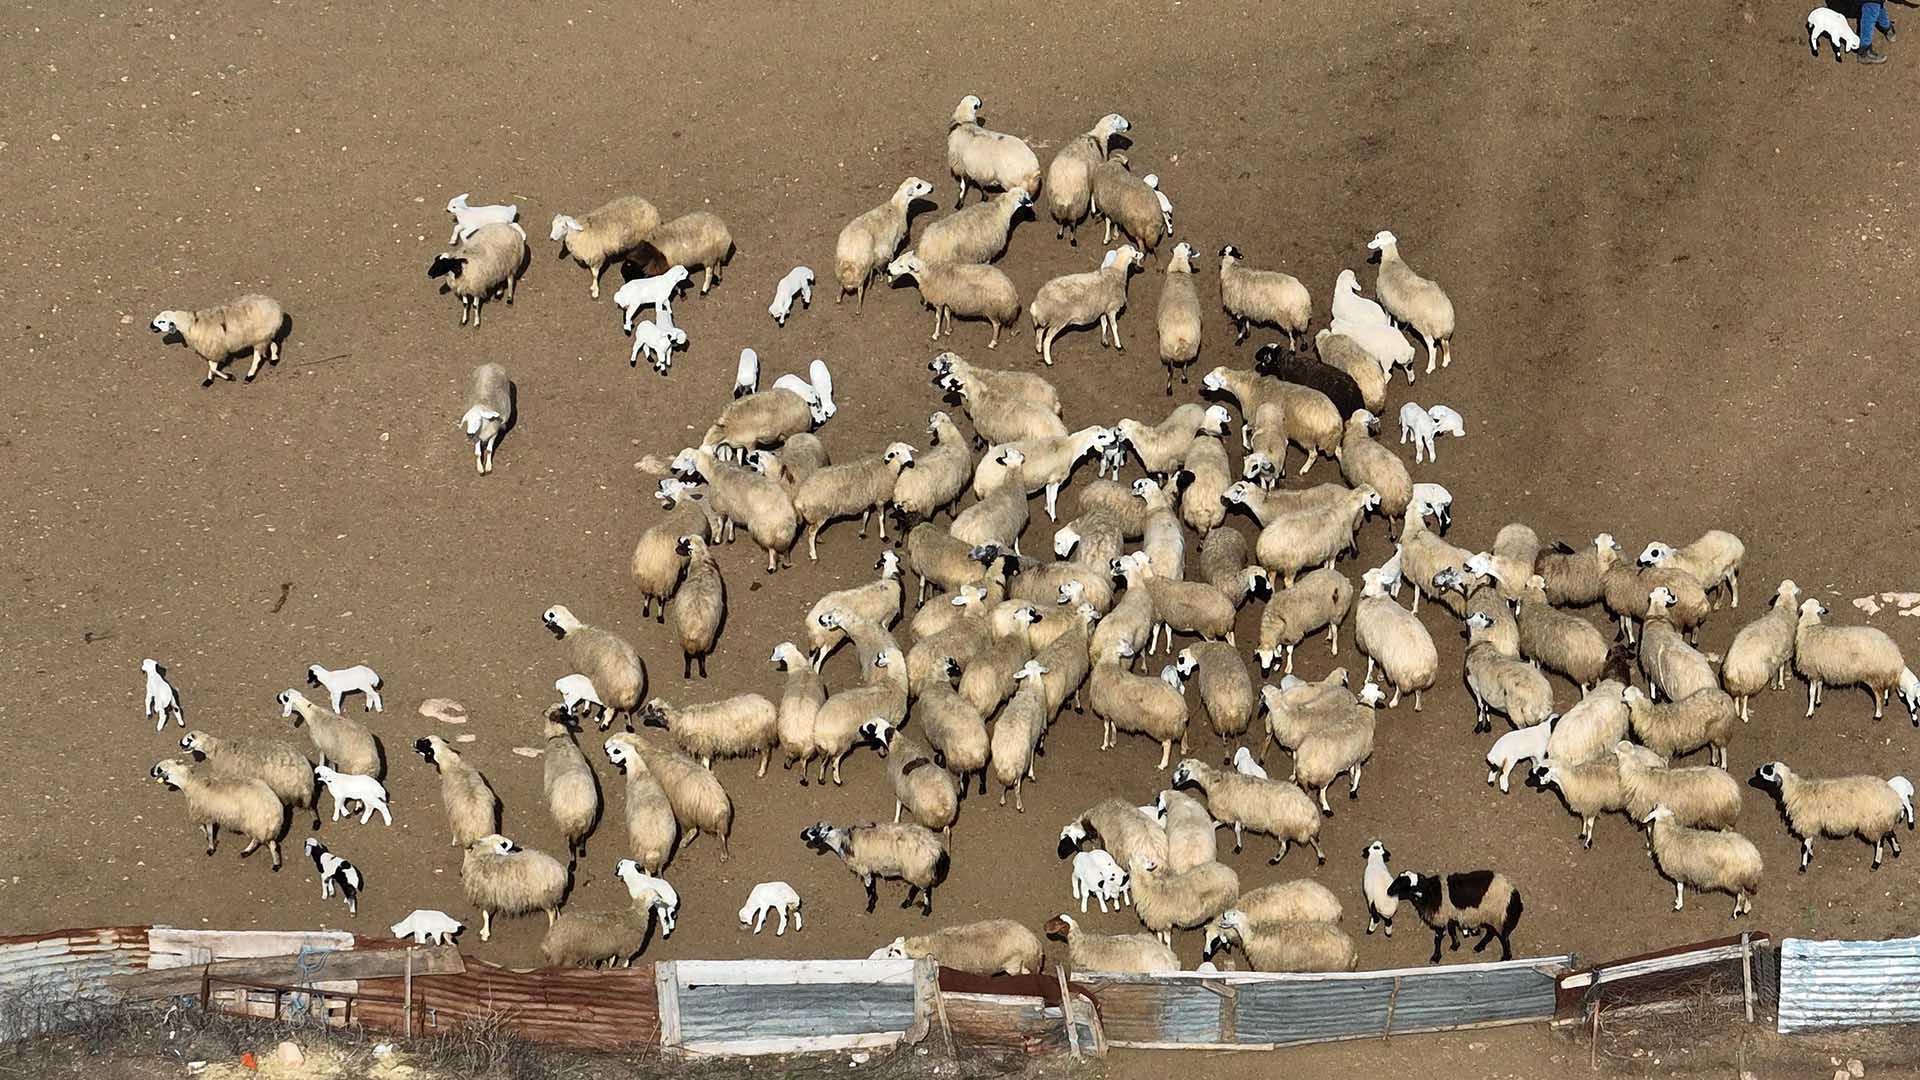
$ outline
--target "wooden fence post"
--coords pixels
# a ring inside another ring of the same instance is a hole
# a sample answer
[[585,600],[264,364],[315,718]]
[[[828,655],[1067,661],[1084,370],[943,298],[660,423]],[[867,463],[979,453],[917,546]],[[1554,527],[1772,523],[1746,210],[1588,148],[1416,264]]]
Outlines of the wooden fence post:
[[1074,1020],[1069,984],[1066,969],[1066,964],[1062,963],[1055,966],[1055,971],[1060,991],[1063,1017],[1066,1025],[1066,1032],[1071,1056],[1075,1059],[1080,1059],[1082,1055],[1076,1026]]
[[403,1028],[407,1038],[413,1038],[412,1009],[411,999],[413,984],[413,951],[410,947],[406,953],[405,965],[403,977]]
[[1397,1001],[1401,988],[1401,977],[1395,976],[1387,1007],[1382,1036],[1383,1042],[1390,1038],[1392,1024],[1397,1006]]
[[671,1050],[681,1043],[681,1033],[675,965],[673,961],[660,961],[655,964],[656,995],[659,1018],[660,1039],[663,1050]]
[[1752,974],[1752,953],[1750,932],[1744,930],[1741,935],[1743,988],[1743,999],[1746,1022],[1750,1024],[1754,1023],[1754,1009],[1755,997]]

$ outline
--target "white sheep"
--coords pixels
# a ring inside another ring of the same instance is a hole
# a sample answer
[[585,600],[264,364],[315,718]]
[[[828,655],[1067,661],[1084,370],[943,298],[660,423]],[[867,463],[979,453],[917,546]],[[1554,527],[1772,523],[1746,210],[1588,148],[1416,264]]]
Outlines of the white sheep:
[[[1072,860],[1071,889],[1073,898],[1080,901],[1083,914],[1087,911],[1089,897],[1096,901],[1102,914],[1107,912],[1110,901],[1116,910],[1131,900],[1128,875],[1110,853],[1099,848],[1075,853]],[[1158,822],[1157,809],[1153,815]]]
[[463,193],[449,200],[445,210],[456,219],[448,244],[463,240],[484,225],[497,223],[510,224],[517,220],[517,204],[498,204],[475,206],[469,204],[470,193]]
[[1170,236],[1173,231],[1173,208],[1169,197],[1159,189],[1159,177],[1155,174],[1148,174],[1142,178],[1146,186],[1154,191],[1155,196],[1161,208],[1166,233]]
[[1544,722],[1508,732],[1497,739],[1485,757],[1488,768],[1487,783],[1491,786],[1497,779],[1502,793],[1508,793],[1510,775],[1520,761],[1541,761],[1547,756],[1548,741],[1557,718],[1550,718]]
[[1401,544],[1395,543],[1393,556],[1376,568],[1383,588],[1397,600],[1403,583],[1402,560],[1403,549]]
[[[1450,435],[1454,437],[1465,437],[1463,417],[1456,410],[1444,405],[1435,405],[1428,408],[1428,413],[1434,424],[1436,435]],[[1428,453],[1430,459],[1434,456],[1430,446]]]
[[1821,6],[1811,10],[1807,17],[1807,26],[1809,33],[1810,51],[1816,58],[1819,54],[1819,39],[1823,34],[1829,37],[1836,62],[1841,62],[1843,52],[1857,51],[1860,44],[1859,35],[1852,28],[1844,16],[1831,8]]
[[1382,841],[1375,839],[1365,850],[1366,861],[1362,877],[1363,891],[1368,903],[1369,921],[1366,933],[1370,935],[1384,923],[1385,936],[1391,938],[1393,931],[1393,918],[1399,905],[1399,898],[1390,892],[1395,877],[1389,868],[1390,852]]
[[769,881],[754,885],[745,903],[738,913],[740,923],[744,928],[751,922],[753,934],[759,933],[769,912],[778,913],[776,936],[784,935],[790,914],[796,931],[803,929],[800,896],[791,885],[783,881]]
[[642,320],[634,325],[633,336],[634,341],[630,356],[630,366],[636,366],[642,352],[648,353],[652,358],[651,362],[656,372],[665,375],[671,368],[673,347],[684,347],[688,340],[686,333],[672,323],[668,312],[658,311],[659,323],[652,320]]
[[406,918],[389,928],[394,938],[411,938],[417,944],[445,945],[448,938],[454,938],[464,930],[464,924],[443,912],[436,909],[415,909]]
[[383,704],[379,691],[383,684],[379,675],[369,666],[359,665],[331,671],[315,663],[308,668],[308,686],[325,686],[331,696],[332,708],[335,712],[341,711],[344,696],[357,691],[364,695],[363,711],[383,711]]
[[1236,750],[1231,759],[1231,765],[1238,772],[1243,775],[1260,779],[1269,779],[1268,774],[1255,758],[1254,754],[1246,747],[1241,747]]
[[1405,445],[1411,437],[1415,447],[1415,463],[1429,459],[1437,459],[1434,447],[1436,425],[1426,409],[1415,402],[1409,401],[1401,406],[1398,415],[1400,427],[1400,444]]
[[676,264],[658,275],[633,279],[623,284],[613,295],[613,303],[624,312],[623,329],[630,334],[634,328],[636,315],[641,307],[652,306],[662,322],[671,325],[672,297],[677,288],[687,281],[690,275],[686,266]]
[[770,314],[782,328],[786,319],[791,314],[791,305],[796,295],[800,298],[804,308],[810,308],[812,285],[815,279],[814,271],[805,266],[796,266],[777,282],[773,300],[768,309]]
[[145,716],[157,719],[156,731],[163,730],[170,711],[180,727],[185,728],[184,716],[175,691],[165,676],[165,670],[155,659],[147,658],[142,660],[141,667],[145,675]]
[[360,824],[368,824],[372,815],[377,811],[389,827],[392,823],[386,788],[372,776],[339,772],[325,765],[315,766],[314,776],[334,798],[334,812],[331,820],[336,821],[347,814],[345,803],[358,801],[362,809]]
[[756,351],[749,347],[741,350],[736,369],[736,374],[732,394],[735,399],[759,392],[759,359]]
[[[588,706],[584,715],[589,718],[603,718],[606,713],[606,707],[599,697],[589,677],[575,672],[555,681],[554,687],[562,696],[562,707],[571,715],[581,715],[580,706]],[[601,719],[601,727],[605,728],[605,721]]]

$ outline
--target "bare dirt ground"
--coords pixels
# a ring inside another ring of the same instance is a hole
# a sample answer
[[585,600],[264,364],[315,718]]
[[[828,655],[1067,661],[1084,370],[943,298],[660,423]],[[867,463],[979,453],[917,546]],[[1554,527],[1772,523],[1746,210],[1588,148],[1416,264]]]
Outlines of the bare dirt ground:
[[[1746,604],[1709,622],[1702,647],[1719,651],[1785,575],[1851,621],[1850,597],[1914,586],[1908,442],[1919,394],[1908,374],[1914,63],[1899,45],[1880,70],[1809,60],[1797,10],[1741,3],[1676,33],[1671,13],[1498,0],[1468,11],[1428,2],[1355,9],[1132,3],[1075,11],[736,5],[207,4],[197,8],[19,4],[0,19],[8,115],[0,136],[15,224],[4,297],[14,373],[0,443],[3,729],[16,747],[0,770],[0,930],[142,922],[239,927],[334,925],[372,933],[418,906],[466,914],[432,771],[409,753],[423,697],[454,696],[473,710],[469,753],[504,799],[506,831],[533,847],[559,847],[526,746],[562,666],[539,613],[553,602],[633,636],[670,701],[779,689],[766,655],[823,590],[867,579],[880,542],[830,528],[820,564],[765,578],[745,543],[723,552],[733,607],[708,683],[681,683],[677,650],[625,581],[630,544],[657,512],[634,460],[689,444],[725,399],[740,346],[759,350],[767,379],[823,356],[834,366],[842,410],[821,435],[840,458],[924,437],[928,319],[910,290],[875,291],[862,315],[830,303],[833,236],[909,173],[933,179],[945,213],[944,118],[962,93],[986,98],[988,123],[1052,149],[1111,109],[1133,119],[1136,171],[1158,171],[1212,300],[1221,244],[1300,275],[1324,320],[1329,285],[1380,227],[1397,231],[1410,262],[1446,285],[1460,314],[1454,366],[1410,390],[1463,411],[1471,432],[1415,473],[1456,493],[1454,541],[1480,547],[1512,519],[1573,543],[1610,530],[1629,548],[1727,527],[1747,539]],[[1519,951],[1606,957],[1727,932],[1728,901],[1716,895],[1675,912],[1635,833],[1611,818],[1587,853],[1557,799],[1486,789],[1453,626],[1431,619],[1446,675],[1424,710],[1390,713],[1359,802],[1335,807],[1323,869],[1298,852],[1271,871],[1261,842],[1233,860],[1247,886],[1312,872],[1360,913],[1360,849],[1383,836],[1401,868],[1500,867],[1526,894]],[[291,833],[287,870],[203,856],[179,799],[145,777],[175,743],[138,720],[143,656],[168,663],[196,728],[298,737],[273,702],[310,664],[373,663],[387,679],[387,712],[367,717],[387,747],[396,826],[328,825],[321,834],[369,877],[360,918],[323,899]],[[880,759],[858,752],[840,790],[719,766],[738,809],[730,862],[705,840],[672,866],[684,911],[653,957],[855,956],[925,923],[884,903],[865,917],[857,880],[796,840],[806,822],[883,817],[892,804]],[[937,923],[1006,914],[1035,924],[1067,904],[1067,873],[1052,851],[1060,824],[1110,790],[1146,801],[1164,780],[1142,740],[1098,755],[1096,724],[1069,713],[1055,728],[1023,816],[975,799],[964,808]],[[640,191],[670,214],[709,208],[729,221],[740,249],[721,286],[676,308],[693,341],[668,378],[628,368],[614,310],[544,238],[549,218]],[[1770,866],[1752,922],[1775,933],[1875,937],[1916,931],[1912,859],[1871,875],[1859,843],[1828,842],[1806,877],[1770,802],[1750,791],[1741,824]],[[1900,716],[1874,724],[1861,693],[1839,692],[1808,722],[1796,688],[1760,699],[1732,749],[1736,776],[1777,757],[1807,772],[1912,772],[1915,734]],[[448,231],[447,196],[520,203],[536,255],[517,297],[470,331],[422,273]],[[153,313],[259,289],[282,298],[294,322],[278,369],[201,390],[197,360],[147,331]],[[1135,277],[1122,354],[1070,333],[1052,370],[1073,424],[1164,414],[1151,322],[1159,274]],[[468,371],[493,359],[517,379],[521,417],[483,481],[453,427]],[[1023,293],[1097,258],[1027,222],[1002,260]],[[804,933],[745,935],[732,915],[753,882],[789,879],[807,899]],[[616,818],[593,842],[573,902],[602,909],[625,901],[609,870],[623,852]],[[765,313],[774,280],[801,261],[820,271],[822,296],[778,330]],[[1037,369],[1022,334],[988,354],[985,326],[961,323],[950,346],[979,361]],[[1363,967],[1419,964],[1429,941],[1406,919],[1399,936],[1362,942]],[[480,955],[513,964],[537,959],[538,919],[506,924]],[[1213,313],[1199,370],[1252,357]],[[1352,574],[1390,550],[1376,522]],[[1873,620],[1910,646],[1913,626],[1886,610]],[[1331,661],[1309,645],[1302,673],[1317,677]]]

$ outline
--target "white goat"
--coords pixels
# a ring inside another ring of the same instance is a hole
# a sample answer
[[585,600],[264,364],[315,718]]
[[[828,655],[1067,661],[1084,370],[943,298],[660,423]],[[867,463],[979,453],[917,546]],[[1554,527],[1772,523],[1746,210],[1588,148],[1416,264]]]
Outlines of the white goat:
[[517,204],[500,204],[471,206],[468,201],[470,193],[463,193],[449,200],[445,210],[456,218],[449,244],[468,238],[483,225],[498,223],[503,224],[515,223],[517,217]]
[[624,313],[624,331],[632,333],[639,308],[650,306],[655,308],[657,318],[665,325],[671,325],[671,302],[674,291],[689,278],[689,272],[685,266],[676,264],[659,275],[626,281],[613,295],[613,301]]
[[456,937],[464,928],[464,924],[443,912],[435,909],[415,909],[406,918],[390,927],[390,931],[395,938],[411,937],[416,944],[428,944],[445,945],[449,937]]
[[142,660],[141,667],[145,674],[145,716],[157,719],[156,731],[164,729],[170,710],[179,725],[184,728],[184,716],[175,691],[165,676],[164,669],[156,660],[148,658]]
[[331,820],[336,821],[347,814],[345,804],[350,801],[361,803],[360,824],[368,824],[373,813],[378,812],[387,826],[392,824],[386,788],[372,776],[340,773],[325,764],[314,769],[316,779],[325,786],[334,799],[334,812]]
[[815,279],[814,271],[805,266],[795,266],[777,283],[773,300],[768,310],[778,325],[783,326],[786,318],[790,315],[792,302],[797,294],[801,300],[803,306],[810,309],[812,285]]
[[379,691],[383,683],[379,675],[370,666],[360,665],[334,670],[329,670],[317,664],[308,668],[308,686],[325,686],[331,697],[331,706],[334,712],[341,711],[343,698],[349,693],[358,692],[364,694],[363,711],[383,711],[383,704]]
[[1101,912],[1107,912],[1109,902],[1118,910],[1124,903],[1131,903],[1130,886],[1127,873],[1108,852],[1099,849],[1077,852],[1072,861],[1071,885],[1073,898],[1080,901],[1082,913],[1086,913],[1090,897],[1098,903]]
[[761,882],[753,887],[745,904],[738,913],[741,925],[745,927],[751,923],[752,933],[759,934],[769,912],[777,912],[776,936],[784,935],[790,914],[796,931],[803,929],[800,896],[791,885],[783,881]]

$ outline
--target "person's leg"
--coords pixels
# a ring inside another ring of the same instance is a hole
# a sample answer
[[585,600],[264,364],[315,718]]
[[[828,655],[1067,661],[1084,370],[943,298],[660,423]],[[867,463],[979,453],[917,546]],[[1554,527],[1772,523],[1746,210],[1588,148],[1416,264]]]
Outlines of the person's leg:
[[1871,49],[1875,31],[1885,27],[1886,19],[1883,3],[1868,0],[1862,4],[1859,23],[1860,41],[1860,48],[1863,53]]

